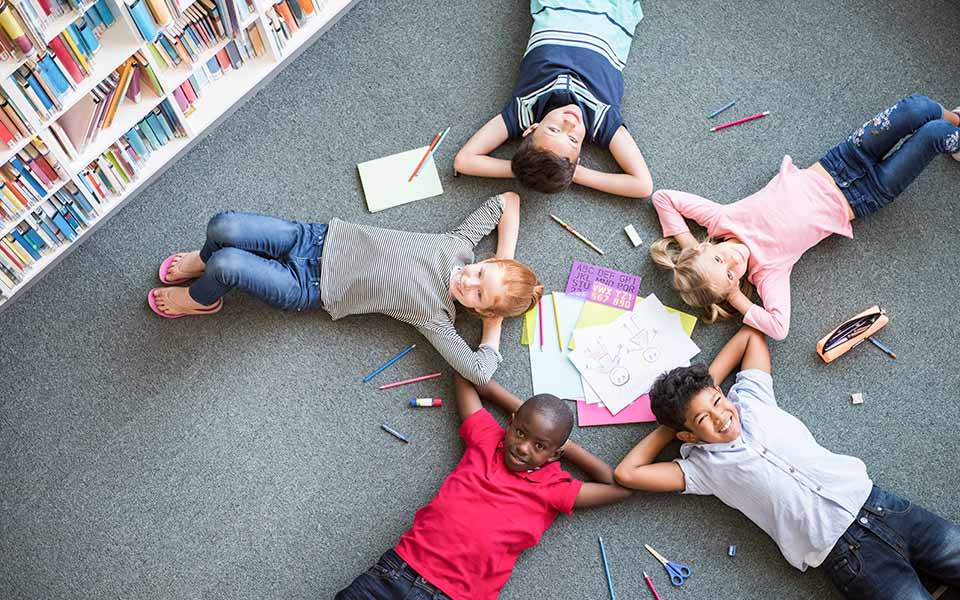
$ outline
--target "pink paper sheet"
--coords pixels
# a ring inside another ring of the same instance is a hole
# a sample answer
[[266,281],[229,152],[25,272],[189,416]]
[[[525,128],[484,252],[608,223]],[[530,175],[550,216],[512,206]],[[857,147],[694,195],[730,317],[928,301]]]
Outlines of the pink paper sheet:
[[614,416],[602,405],[592,405],[577,399],[577,407],[578,425],[582,427],[591,426],[634,423],[643,422],[652,422],[656,420],[650,408],[650,401],[649,394],[644,394],[631,404]]

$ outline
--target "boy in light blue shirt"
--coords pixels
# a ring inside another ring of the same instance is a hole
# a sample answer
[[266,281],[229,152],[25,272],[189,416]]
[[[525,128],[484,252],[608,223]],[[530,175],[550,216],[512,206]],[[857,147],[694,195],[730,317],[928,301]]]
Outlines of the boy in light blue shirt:
[[[960,585],[960,527],[873,485],[862,460],[833,453],[820,446],[803,423],[777,406],[770,374],[770,355],[764,335],[746,325],[726,344],[710,366],[680,367],[660,377],[651,390],[651,406],[660,426],[640,442],[616,468],[616,479],[622,486],[650,491],[677,491],[701,495],[712,495],[741,512],[774,539],[788,563],[801,570],[818,566],[827,572],[843,595],[850,599],[909,600],[931,598],[916,575],[919,569],[951,585]],[[669,463],[653,463],[657,455],[675,437],[682,441],[681,458]],[[724,380],[738,364],[742,368],[726,396],[714,382]]]

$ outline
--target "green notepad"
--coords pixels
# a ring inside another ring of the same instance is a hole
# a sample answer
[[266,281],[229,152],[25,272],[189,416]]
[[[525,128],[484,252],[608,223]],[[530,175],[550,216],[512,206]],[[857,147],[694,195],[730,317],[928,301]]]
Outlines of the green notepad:
[[376,212],[422,199],[440,195],[443,191],[435,163],[432,157],[424,163],[418,175],[412,181],[408,182],[409,177],[427,150],[427,146],[381,158],[357,164],[369,212]]

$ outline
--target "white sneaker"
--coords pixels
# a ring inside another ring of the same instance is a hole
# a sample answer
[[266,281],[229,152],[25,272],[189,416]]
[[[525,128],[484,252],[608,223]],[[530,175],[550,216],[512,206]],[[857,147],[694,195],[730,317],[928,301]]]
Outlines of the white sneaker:
[[[951,154],[952,158],[958,161],[960,161],[960,152],[955,153]],[[960,106],[959,106],[951,111],[958,115],[960,115]]]

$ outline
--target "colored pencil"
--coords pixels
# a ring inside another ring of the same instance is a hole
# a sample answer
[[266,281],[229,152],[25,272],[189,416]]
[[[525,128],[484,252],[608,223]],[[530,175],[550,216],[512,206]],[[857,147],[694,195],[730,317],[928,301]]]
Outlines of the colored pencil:
[[646,572],[643,572],[643,576],[647,583],[654,596],[655,600],[662,600],[654,586],[651,579]]
[[442,134],[438,132],[425,153],[415,168],[413,172],[408,179],[408,183],[412,181],[419,171],[421,167],[427,159],[433,149],[438,142]]
[[551,293],[553,303],[555,320],[557,334],[558,346],[561,352],[563,352],[563,346],[562,337],[560,329],[559,315],[556,292]]
[[616,600],[616,596],[614,590],[608,564],[607,557],[605,551],[605,547],[601,536],[598,536],[598,539],[601,552],[604,569],[606,575],[608,586],[609,592],[612,600]]
[[709,114],[706,118],[713,118],[735,105],[738,100],[734,99],[722,107]]
[[576,231],[569,225],[557,216],[550,214],[551,218],[563,227],[569,232],[601,255],[606,253],[598,247],[592,242],[584,236]]
[[401,441],[405,443],[409,443],[410,439],[398,431],[389,426],[383,423],[381,426],[383,430],[387,432],[395,437]]
[[543,338],[543,327],[542,304],[542,297],[538,304],[539,329],[540,345],[540,349],[542,353],[543,347],[544,343]]
[[759,113],[717,126],[710,129],[711,132],[715,132],[730,127],[768,116],[771,111],[764,111]]
[[897,355],[888,347],[872,336],[866,338],[877,347],[892,358],[896,360]]
[[417,377],[379,386],[377,389],[384,390],[426,380],[434,379],[441,376],[442,372],[440,372],[430,374]]
[[388,361],[368,375],[363,378],[364,383],[368,382],[380,373],[398,361],[415,348],[417,344],[413,344]]
[[[442,133],[436,143],[433,147],[429,152],[426,160],[430,160],[430,159],[437,150],[443,141],[450,129],[449,125]],[[418,174],[421,165],[415,173],[415,177]]]

